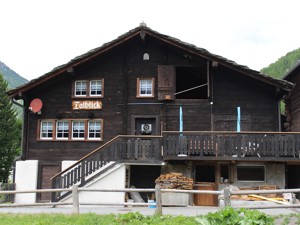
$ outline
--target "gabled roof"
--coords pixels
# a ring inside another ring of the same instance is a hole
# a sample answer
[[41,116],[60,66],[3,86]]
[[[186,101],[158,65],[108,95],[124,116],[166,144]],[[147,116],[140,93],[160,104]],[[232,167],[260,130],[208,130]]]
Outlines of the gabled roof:
[[143,23],[137,27],[120,36],[116,39],[110,42],[104,44],[100,47],[93,49],[82,55],[76,57],[67,63],[59,66],[55,68],[51,71],[47,73],[36,79],[32,80],[28,83],[22,86],[20,86],[7,92],[10,97],[14,97],[18,95],[42,84],[58,76],[64,72],[96,57],[108,51],[113,48],[138,35],[142,32],[146,34],[156,38],[163,42],[177,47],[191,53],[204,58],[208,60],[217,62],[217,63],[234,70],[265,83],[272,85],[286,91],[291,91],[294,85],[292,83],[282,80],[278,80],[254,70],[250,69],[246,66],[240,65],[236,63],[221,56],[213,54],[206,50],[172,37],[165,35],[151,29]]

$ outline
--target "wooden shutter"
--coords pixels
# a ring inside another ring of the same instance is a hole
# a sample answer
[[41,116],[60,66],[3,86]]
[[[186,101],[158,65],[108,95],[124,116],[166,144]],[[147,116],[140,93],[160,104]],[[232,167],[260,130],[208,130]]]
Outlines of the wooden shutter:
[[159,65],[158,68],[158,100],[174,100],[175,86],[175,67],[171,65]]

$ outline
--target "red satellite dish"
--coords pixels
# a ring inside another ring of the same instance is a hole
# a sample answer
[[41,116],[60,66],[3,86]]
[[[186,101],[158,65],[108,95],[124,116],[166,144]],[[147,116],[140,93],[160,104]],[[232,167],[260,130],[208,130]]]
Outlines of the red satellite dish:
[[35,99],[34,99],[31,101],[29,109],[33,112],[35,113],[39,112],[42,108],[43,104],[41,100],[37,98]]

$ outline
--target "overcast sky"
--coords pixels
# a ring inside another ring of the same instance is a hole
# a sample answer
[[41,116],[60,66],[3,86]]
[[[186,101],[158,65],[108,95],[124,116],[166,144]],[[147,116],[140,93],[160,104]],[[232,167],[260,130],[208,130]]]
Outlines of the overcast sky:
[[1,11],[0,16],[0,60],[26,79],[31,80],[48,72],[55,67],[68,62],[73,58],[114,39],[139,25],[143,21],[152,29],[162,33],[192,44],[256,70],[263,68],[274,62],[279,58],[289,52],[300,47],[300,22],[299,0],[187,0],[153,0],[149,1],[137,0],[0,0]]

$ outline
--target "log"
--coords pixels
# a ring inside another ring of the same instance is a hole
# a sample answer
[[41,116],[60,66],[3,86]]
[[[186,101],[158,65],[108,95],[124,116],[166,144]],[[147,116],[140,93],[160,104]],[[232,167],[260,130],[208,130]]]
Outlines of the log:
[[290,203],[276,200],[274,199],[262,196],[253,194],[252,194],[248,196],[253,197],[269,201],[285,205],[290,205]]

